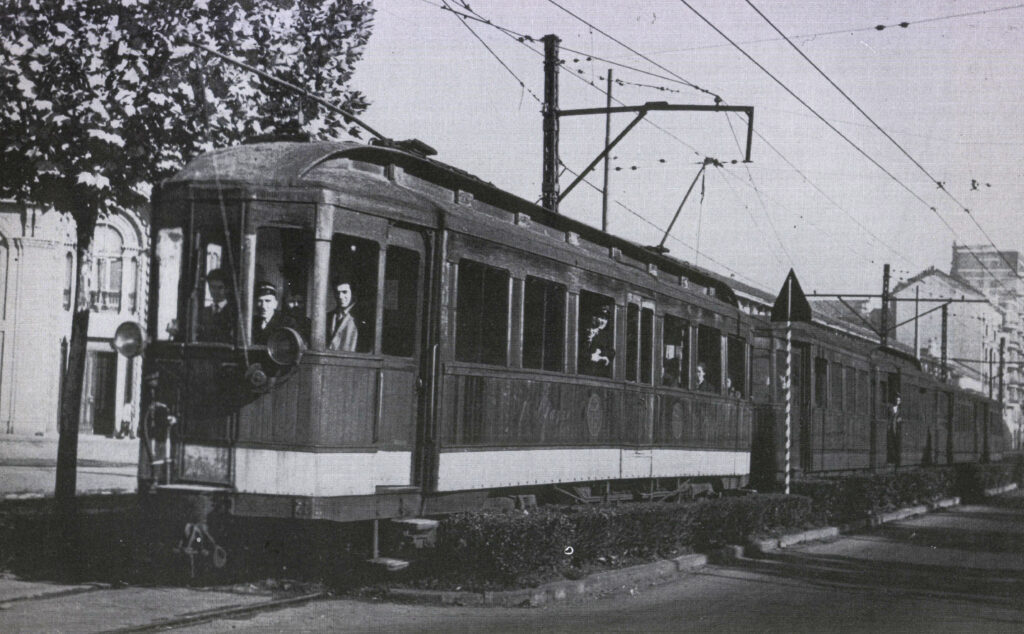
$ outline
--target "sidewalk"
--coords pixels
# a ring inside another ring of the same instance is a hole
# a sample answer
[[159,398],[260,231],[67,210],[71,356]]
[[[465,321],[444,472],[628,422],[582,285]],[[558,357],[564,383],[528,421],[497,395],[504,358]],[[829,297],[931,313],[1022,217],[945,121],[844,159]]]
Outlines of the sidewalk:
[[[0,499],[52,497],[54,489],[58,439],[56,435],[48,437],[13,435],[0,435]],[[77,492],[81,494],[132,493],[137,489],[136,477],[139,446],[137,440],[111,438],[89,435],[80,435],[78,445]]]

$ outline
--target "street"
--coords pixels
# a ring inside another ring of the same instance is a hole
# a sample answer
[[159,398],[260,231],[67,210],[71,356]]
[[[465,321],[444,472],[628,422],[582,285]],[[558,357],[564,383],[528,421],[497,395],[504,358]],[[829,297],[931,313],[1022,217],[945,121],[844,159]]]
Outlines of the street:
[[0,579],[0,629],[6,632],[57,631],[80,632],[153,627],[160,622],[192,632],[343,631],[388,632],[439,631],[548,631],[552,632],[671,631],[859,632],[896,631],[961,632],[1020,631],[1024,618],[1024,605],[1019,598],[1024,586],[1024,495],[1018,493],[978,505],[966,505],[847,536],[830,543],[815,543],[708,567],[663,585],[633,588],[612,595],[594,596],[539,608],[479,608],[412,605],[351,598],[316,598],[300,604],[269,603],[273,597],[230,589],[126,588],[63,585]]

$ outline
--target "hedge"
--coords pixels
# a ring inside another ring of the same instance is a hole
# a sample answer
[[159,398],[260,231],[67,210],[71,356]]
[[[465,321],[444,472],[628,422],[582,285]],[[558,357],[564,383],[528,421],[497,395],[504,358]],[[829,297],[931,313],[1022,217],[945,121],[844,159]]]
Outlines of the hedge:
[[577,576],[582,569],[615,565],[624,562],[650,561],[697,550],[708,550],[729,543],[742,543],[749,535],[820,525],[820,519],[805,496],[753,495],[673,504],[626,504],[618,506],[580,507],[546,507],[527,512],[499,513],[494,512],[457,514],[444,519],[439,527],[437,547],[419,569],[430,574],[429,585],[487,588],[529,585],[551,577]]
[[740,544],[757,535],[785,532],[860,519],[874,513],[955,496],[970,500],[979,496],[984,489],[1016,482],[1024,485],[1024,459],[991,464],[967,464],[944,467],[908,469],[892,473],[794,480],[791,496],[773,494],[718,498],[688,503],[633,503],[614,506],[570,507],[544,507],[530,511],[467,513],[448,516],[439,525],[437,546],[411,571],[417,586],[486,589],[529,586],[551,578],[574,577],[594,569],[660,559],[695,551],[709,551],[726,544]]

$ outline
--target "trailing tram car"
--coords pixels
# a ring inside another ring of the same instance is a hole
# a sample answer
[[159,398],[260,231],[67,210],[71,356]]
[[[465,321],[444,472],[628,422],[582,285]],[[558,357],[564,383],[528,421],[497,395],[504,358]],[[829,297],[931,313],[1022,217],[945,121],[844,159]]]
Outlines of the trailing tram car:
[[[1002,404],[981,394],[957,388],[937,377],[936,367],[928,371],[915,356],[899,348],[879,345],[874,333],[851,324],[843,324],[820,317],[811,322],[792,324],[790,469],[795,476],[834,475],[892,470],[902,467],[936,465],[999,460],[1010,443],[1002,423]],[[769,488],[785,476],[785,415],[786,337],[784,324],[763,323],[756,329],[752,340],[751,359],[755,420],[752,453],[752,481],[756,487]]]
[[211,540],[207,515],[344,522],[415,517],[479,508],[512,495],[543,493],[574,500],[672,497],[698,487],[740,487],[749,477],[754,408],[749,397],[751,318],[740,311],[730,285],[685,263],[560,216],[428,157],[433,150],[414,141],[382,144],[280,142],[238,146],[202,155],[156,189],[152,222],[154,253],[147,329],[124,323],[114,343],[128,355],[143,352],[146,381],[139,474],[140,490],[150,503],[185,503],[191,540]]

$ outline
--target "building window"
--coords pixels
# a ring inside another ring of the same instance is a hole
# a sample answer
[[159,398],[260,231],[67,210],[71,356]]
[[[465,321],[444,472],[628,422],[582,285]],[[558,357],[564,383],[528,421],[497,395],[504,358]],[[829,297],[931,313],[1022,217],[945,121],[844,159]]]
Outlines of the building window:
[[509,276],[506,271],[468,260],[461,260],[458,268],[456,331],[456,358],[460,361],[506,366],[508,353]]
[[528,276],[525,281],[524,292],[523,359],[523,367],[560,372],[564,370],[565,328],[565,308],[566,286],[538,278]]
[[99,225],[96,229],[93,240],[92,250],[93,256],[93,278],[95,282],[95,288],[91,291],[90,304],[91,310],[99,312],[119,312],[121,308],[122,283],[123,279],[122,272],[123,238],[114,228],[108,225]]
[[72,297],[74,278],[74,257],[72,253],[68,252],[65,257],[65,270],[63,294],[63,310],[70,310],[72,303]]
[[130,261],[129,269],[128,273],[129,279],[128,297],[129,311],[133,313],[137,311],[138,307],[139,274],[138,265],[138,258],[132,257]]
[[663,384],[667,386],[689,388],[689,322],[671,315],[666,315],[664,320],[663,373]]

